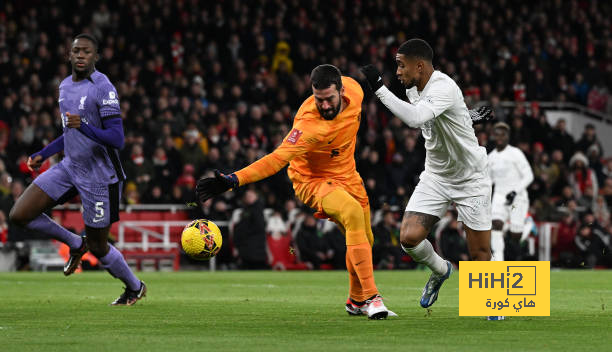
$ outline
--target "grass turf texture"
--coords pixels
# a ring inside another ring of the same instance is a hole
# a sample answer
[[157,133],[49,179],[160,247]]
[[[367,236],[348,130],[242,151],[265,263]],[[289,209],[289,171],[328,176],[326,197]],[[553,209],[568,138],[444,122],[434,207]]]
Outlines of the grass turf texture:
[[418,305],[421,290],[428,277],[427,271],[406,271],[376,272],[376,280],[388,307],[400,315],[385,321],[370,321],[365,317],[348,316],[344,309],[348,286],[345,272],[271,272],[215,272],[144,273],[138,274],[148,284],[149,296],[132,307],[111,307],[107,305],[122,292],[122,284],[104,272],[91,272],[64,278],[60,272],[42,273],[0,273],[0,350],[5,351],[201,351],[369,351],[398,350],[423,351],[602,351],[611,349],[610,328],[612,324],[612,271],[567,271],[551,273],[551,317],[511,317],[504,321],[486,321],[484,317],[458,317],[458,275],[454,274],[443,286],[438,300],[429,313]]

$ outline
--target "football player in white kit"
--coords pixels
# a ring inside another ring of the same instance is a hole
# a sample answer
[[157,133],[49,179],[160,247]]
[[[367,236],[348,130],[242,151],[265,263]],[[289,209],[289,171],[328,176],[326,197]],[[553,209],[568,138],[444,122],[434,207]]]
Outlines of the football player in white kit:
[[426,239],[432,227],[445,213],[451,202],[455,203],[458,213],[458,220],[463,222],[468,246],[472,260],[488,261],[491,257],[490,243],[491,227],[491,183],[487,168],[487,154],[485,148],[479,146],[461,90],[449,76],[432,68],[433,51],[426,41],[419,39],[411,39],[401,44],[396,55],[397,77],[406,88],[409,103],[397,97],[383,85],[381,74],[375,66],[369,65],[361,69],[375,94],[392,113],[413,128],[420,127],[425,141],[426,155],[425,168],[405,210],[400,231],[400,240],[404,251],[417,261],[425,264],[433,271],[423,291],[420,301],[422,307],[427,308],[436,301],[440,287],[452,272],[452,265],[437,254],[430,242]]
[[534,177],[531,167],[522,151],[515,147],[508,144],[510,128],[506,123],[500,122],[494,125],[494,136],[496,143],[496,148],[488,154],[490,175],[494,188],[492,199],[492,221],[491,248],[493,252],[493,261],[504,261],[504,235],[503,230],[505,223],[509,222],[510,237],[515,240],[519,240],[522,234],[529,206],[527,187],[533,182]]

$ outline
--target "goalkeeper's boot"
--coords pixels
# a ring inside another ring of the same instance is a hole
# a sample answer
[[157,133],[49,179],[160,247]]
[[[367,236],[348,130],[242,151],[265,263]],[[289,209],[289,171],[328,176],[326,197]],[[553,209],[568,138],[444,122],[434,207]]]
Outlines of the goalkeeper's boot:
[[385,319],[389,316],[394,317],[398,315],[387,309],[383,302],[383,298],[378,294],[366,301],[368,318],[378,320]]
[[65,263],[63,271],[65,276],[71,275],[78,267],[81,261],[82,256],[88,251],[86,236],[81,236],[82,242],[81,246],[75,249],[71,248],[69,249],[70,256],[66,263]]
[[139,300],[146,296],[147,289],[145,283],[141,281],[141,286],[139,290],[131,290],[126,287],[124,292],[113,302],[109,305],[116,306],[130,306],[135,304]]
[[356,316],[357,315],[362,315],[367,314],[368,309],[368,305],[364,302],[358,302],[354,300],[349,297],[346,302],[345,308],[348,314]]
[[439,291],[444,281],[449,278],[452,272],[452,264],[448,261],[446,261],[448,269],[446,274],[440,276],[434,273],[432,273],[430,277],[423,290],[422,295],[420,300],[420,304],[423,308],[427,308],[434,304],[437,299]]

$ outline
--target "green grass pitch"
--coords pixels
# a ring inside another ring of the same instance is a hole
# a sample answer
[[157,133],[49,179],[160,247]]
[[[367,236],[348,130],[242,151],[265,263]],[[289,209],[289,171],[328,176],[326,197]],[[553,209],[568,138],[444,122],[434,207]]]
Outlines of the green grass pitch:
[[439,299],[429,313],[418,305],[421,290],[428,276],[428,271],[376,271],[375,276],[388,308],[398,313],[399,317],[381,321],[370,321],[365,317],[350,317],[343,311],[348,287],[347,273],[341,271],[320,272],[215,272],[144,273],[138,274],[149,286],[148,296],[133,307],[109,307],[109,303],[122,292],[122,284],[104,272],[83,273],[65,279],[60,272],[40,273],[0,273],[0,351],[15,351],[331,351],[612,351],[612,271],[552,271],[551,276],[551,317],[511,317],[504,321],[486,321],[484,317],[458,317],[458,275],[454,275],[443,287]]

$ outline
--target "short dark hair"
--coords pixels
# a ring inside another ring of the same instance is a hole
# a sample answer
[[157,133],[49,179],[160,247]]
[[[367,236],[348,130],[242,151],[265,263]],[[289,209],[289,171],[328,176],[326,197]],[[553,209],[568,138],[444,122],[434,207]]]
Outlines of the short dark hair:
[[332,65],[328,64],[324,64],[316,67],[312,70],[310,78],[312,86],[316,89],[324,89],[329,87],[333,84],[335,84],[338,91],[342,88],[341,72],[338,68]]
[[81,33],[74,38],[74,40],[81,39],[86,39],[92,42],[96,51],[98,50],[98,42],[96,38],[92,35],[87,33]]
[[421,39],[415,38],[416,39],[411,39],[401,44],[398,50],[398,53],[410,57],[427,60],[431,62],[433,59],[433,51],[430,45],[426,41]]

